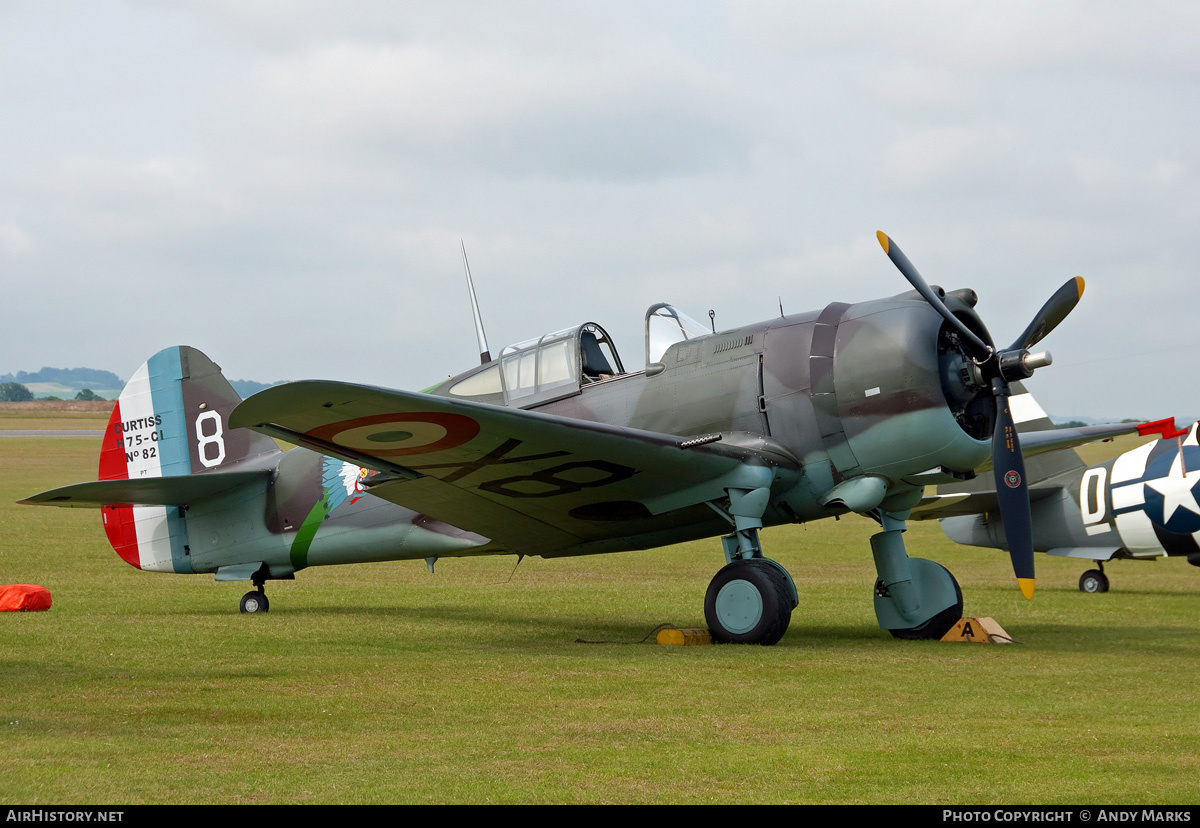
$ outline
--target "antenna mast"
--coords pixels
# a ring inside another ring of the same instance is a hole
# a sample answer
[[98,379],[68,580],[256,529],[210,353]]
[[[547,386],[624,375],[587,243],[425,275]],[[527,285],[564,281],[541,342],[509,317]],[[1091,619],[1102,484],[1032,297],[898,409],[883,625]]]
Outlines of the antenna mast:
[[488,346],[471,274],[463,241],[460,239],[464,264],[474,320],[478,344],[480,351],[481,364],[486,364],[492,360]]

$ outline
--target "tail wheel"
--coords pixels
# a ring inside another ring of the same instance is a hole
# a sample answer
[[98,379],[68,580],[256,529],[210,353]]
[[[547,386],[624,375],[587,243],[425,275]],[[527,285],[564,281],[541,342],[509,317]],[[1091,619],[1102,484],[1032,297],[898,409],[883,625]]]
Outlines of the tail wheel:
[[242,598],[240,604],[240,611],[243,613],[266,613],[269,609],[269,602],[264,592],[256,590],[246,593]]
[[777,643],[785,632],[790,622],[792,603],[788,586],[783,575],[771,564],[761,559],[734,560],[720,570],[710,583],[705,598],[705,617],[712,636],[717,642],[770,645]]
[[1107,576],[1099,570],[1093,569],[1084,572],[1080,578],[1079,583],[1079,590],[1086,593],[1106,593],[1109,589],[1109,582]]

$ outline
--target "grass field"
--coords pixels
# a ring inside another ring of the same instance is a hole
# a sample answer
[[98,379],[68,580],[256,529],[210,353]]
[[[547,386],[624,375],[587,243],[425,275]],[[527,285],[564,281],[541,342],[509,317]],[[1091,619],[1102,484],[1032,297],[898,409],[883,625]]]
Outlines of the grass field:
[[954,546],[930,523],[914,524],[907,535],[908,551],[948,565],[962,585],[968,615],[994,615],[1020,643],[996,646],[897,641],[876,627],[870,597],[874,574],[867,540],[875,524],[856,518],[766,531],[765,548],[792,572],[802,595],[789,632],[777,647],[663,647],[640,642],[656,625],[703,626],[703,590],[723,560],[716,540],[645,552],[552,561],[514,558],[442,560],[433,576],[413,562],[305,570],[295,582],[269,583],[270,614],[240,616],[236,603],[248,585],[135,571],[111,552],[95,511],[16,506],[20,496],[95,477],[97,446],[89,439],[6,438],[0,441],[0,583],[41,583],[53,591],[49,613],[0,613],[0,803],[830,803],[1195,804],[1200,801],[1200,707],[1195,703],[1200,660],[1200,571],[1179,560],[1110,565],[1113,592],[1088,596],[1076,590],[1081,564],[1038,555],[1038,594],[1032,603],[1020,598],[1005,554]]

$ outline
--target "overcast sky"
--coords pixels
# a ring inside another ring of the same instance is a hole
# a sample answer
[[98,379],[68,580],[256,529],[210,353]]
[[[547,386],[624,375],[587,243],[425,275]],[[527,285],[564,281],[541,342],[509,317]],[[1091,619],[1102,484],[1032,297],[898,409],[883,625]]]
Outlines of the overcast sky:
[[1089,287],[1078,309],[1044,343],[1056,358],[1030,385],[1046,409],[1061,416],[1197,416],[1200,399],[1187,359],[1200,343],[1193,321],[1200,194],[1200,4],[1178,2],[565,2],[249,2],[245,0],[3,0],[0,4],[0,264],[5,311],[0,329],[0,374],[49,366],[104,368],[126,378],[152,353],[174,343],[199,347],[236,379],[327,378],[418,390],[479,361],[458,248],[466,244],[492,348],[590,319],[612,332],[628,368],[643,366],[642,317],[659,300],[727,328],[791,312],[896,294],[909,288],[876,243],[877,228],[893,237],[932,284],[977,289],[981,314],[998,342],[1009,343],[1060,283],[1082,275]]

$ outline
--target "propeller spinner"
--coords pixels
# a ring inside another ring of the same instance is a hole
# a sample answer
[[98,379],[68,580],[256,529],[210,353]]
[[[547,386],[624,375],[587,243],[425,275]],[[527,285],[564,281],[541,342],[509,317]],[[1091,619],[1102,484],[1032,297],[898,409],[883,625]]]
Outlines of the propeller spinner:
[[914,288],[961,336],[974,364],[975,372],[994,400],[995,416],[992,440],[993,472],[1002,521],[1016,577],[1022,593],[1027,599],[1032,598],[1035,585],[1031,513],[1024,465],[1018,435],[1009,405],[1010,382],[1027,378],[1038,368],[1052,363],[1049,353],[1030,354],[1029,348],[1039,342],[1063,320],[1077,304],[1084,290],[1084,280],[1078,277],[1068,281],[1053,294],[1009,348],[998,350],[987,344],[947,307],[938,294],[925,281],[906,256],[884,232],[878,231],[877,236],[886,254]]

